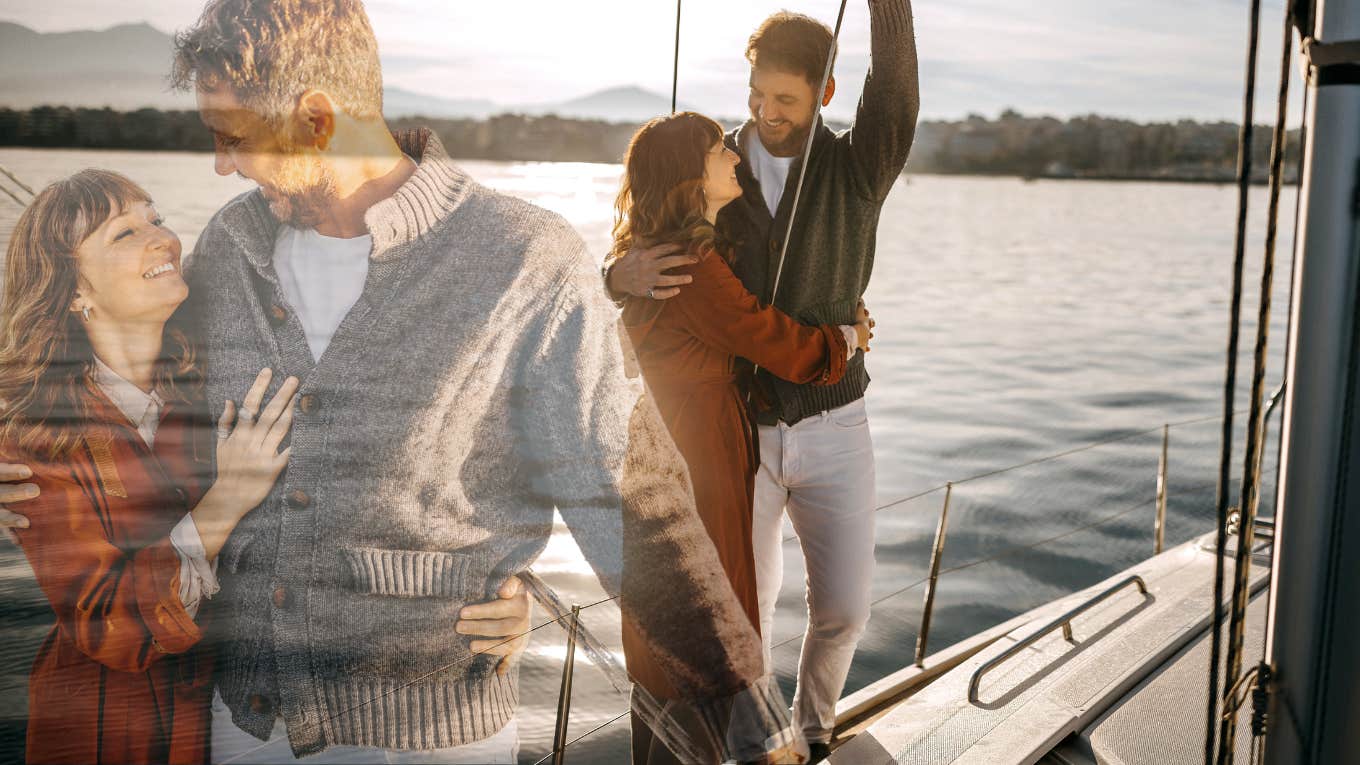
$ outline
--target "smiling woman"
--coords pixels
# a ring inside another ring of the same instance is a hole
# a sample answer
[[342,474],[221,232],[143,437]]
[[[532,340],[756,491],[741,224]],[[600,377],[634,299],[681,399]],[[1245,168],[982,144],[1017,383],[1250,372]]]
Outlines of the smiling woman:
[[188,335],[170,320],[189,292],[180,274],[181,241],[161,220],[145,191],[117,173],[87,169],[42,190],[20,217],[8,248],[3,299],[0,309],[0,461],[26,464],[37,496],[25,508],[30,524],[15,533],[56,618],[30,671],[26,756],[29,762],[206,762],[212,656],[198,646],[203,633],[196,621],[198,603],[217,589],[211,561],[236,522],[262,499],[288,460],[278,449],[289,428],[296,380],[286,381],[268,407],[260,410],[270,375],[263,372],[242,404],[242,421],[234,429],[235,409],[229,406],[218,426],[215,484],[201,393],[201,379]]
[[146,192],[119,174],[89,169],[51,186],[36,198],[15,226],[6,266],[4,308],[0,315],[0,398],[7,402],[0,438],[27,448],[42,444],[55,455],[73,446],[72,431],[89,411],[84,378],[93,370],[95,337],[109,338],[133,331],[145,336],[148,323],[155,326],[156,364],[139,372],[148,388],[157,384],[177,399],[190,395],[180,389],[195,376],[194,351],[181,327],[166,324],[189,291],[178,272],[181,250],[179,238],[163,226]]

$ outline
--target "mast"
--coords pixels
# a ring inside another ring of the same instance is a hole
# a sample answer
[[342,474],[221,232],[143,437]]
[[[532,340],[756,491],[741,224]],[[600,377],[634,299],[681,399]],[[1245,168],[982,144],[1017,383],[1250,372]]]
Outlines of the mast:
[[[1265,650],[1275,678],[1266,744],[1266,761],[1273,765],[1360,762],[1360,619],[1353,612],[1360,603],[1360,403],[1360,244],[1357,214],[1360,187],[1360,67],[1331,67],[1310,79],[1306,123],[1308,139],[1301,182],[1290,353],[1285,365],[1289,389],[1285,403],[1276,536],[1270,600],[1270,631]],[[1360,39],[1360,0],[1317,0],[1311,37],[1324,44]]]

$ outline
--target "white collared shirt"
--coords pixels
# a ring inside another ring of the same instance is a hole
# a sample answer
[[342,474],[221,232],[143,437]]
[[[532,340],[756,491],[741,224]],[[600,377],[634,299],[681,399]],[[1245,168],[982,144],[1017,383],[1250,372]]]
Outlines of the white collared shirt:
[[[194,617],[203,598],[209,598],[220,589],[215,573],[215,562],[209,563],[199,534],[191,515],[186,514],[171,531],[170,539],[181,562],[179,596],[189,614]],[[145,392],[116,372],[96,356],[95,382],[101,390],[134,427],[148,448],[153,447],[165,402],[157,391]]]

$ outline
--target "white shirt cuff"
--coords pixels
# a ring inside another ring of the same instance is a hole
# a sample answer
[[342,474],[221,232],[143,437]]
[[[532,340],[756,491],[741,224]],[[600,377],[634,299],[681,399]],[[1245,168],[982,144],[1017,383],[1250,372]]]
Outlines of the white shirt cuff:
[[846,357],[847,361],[853,358],[858,350],[857,343],[858,339],[856,330],[853,325],[841,325],[840,328],[846,340],[847,346],[847,353]]
[[195,616],[202,600],[210,598],[220,590],[216,574],[216,561],[209,563],[201,538],[191,515],[186,514],[171,531],[170,540],[181,562],[179,596],[190,616]]

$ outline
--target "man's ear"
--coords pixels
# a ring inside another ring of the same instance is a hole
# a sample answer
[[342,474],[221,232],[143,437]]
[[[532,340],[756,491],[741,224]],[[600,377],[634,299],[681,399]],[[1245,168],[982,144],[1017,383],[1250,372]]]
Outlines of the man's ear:
[[828,79],[826,89],[822,101],[822,107],[828,106],[834,96],[836,84],[834,75]]
[[336,129],[336,107],[330,96],[323,91],[313,89],[306,92],[299,98],[297,110],[295,116],[298,128],[304,145],[310,145],[322,151],[327,149]]

